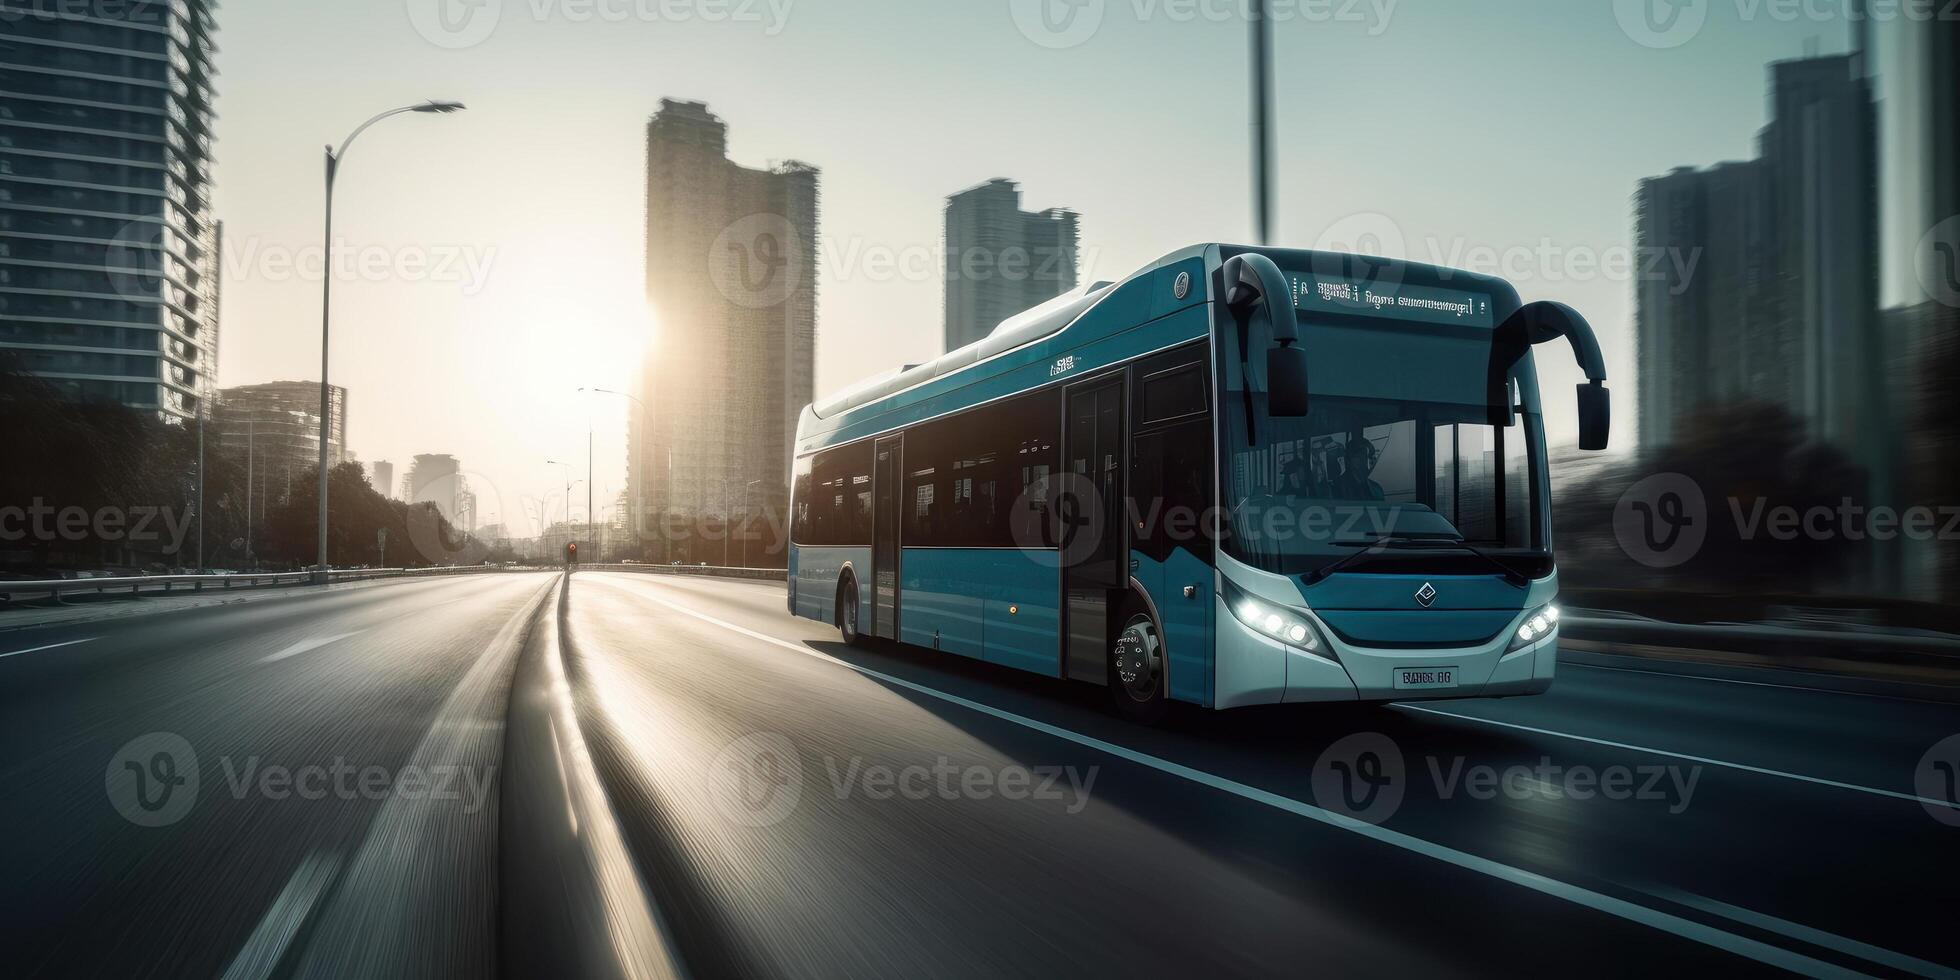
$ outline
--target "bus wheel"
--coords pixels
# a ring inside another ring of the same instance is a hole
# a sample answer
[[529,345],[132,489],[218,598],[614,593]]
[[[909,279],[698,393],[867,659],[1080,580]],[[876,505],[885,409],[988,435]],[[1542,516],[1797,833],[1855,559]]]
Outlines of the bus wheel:
[[1131,612],[1111,646],[1109,688],[1113,704],[1120,715],[1137,722],[1155,723],[1163,717],[1168,707],[1163,649],[1158,628],[1146,613]]
[[862,644],[862,638],[858,627],[859,605],[854,576],[845,576],[840,585],[837,603],[836,618],[844,643],[855,646]]

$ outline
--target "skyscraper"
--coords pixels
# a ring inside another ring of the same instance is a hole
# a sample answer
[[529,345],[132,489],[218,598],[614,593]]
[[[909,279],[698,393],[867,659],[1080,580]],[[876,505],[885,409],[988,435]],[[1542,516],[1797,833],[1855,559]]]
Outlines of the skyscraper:
[[643,520],[655,515],[722,516],[786,508],[792,447],[798,414],[813,399],[819,170],[792,160],[760,169],[745,168],[727,158],[727,126],[703,103],[663,99],[647,128],[646,289],[656,326],[639,384],[645,411],[629,410],[629,491]]
[[[249,455],[264,499],[286,500],[294,483],[312,486],[316,478],[322,425],[319,416],[319,386],[318,382],[284,381],[221,389],[217,394],[212,416],[217,443],[229,454],[241,459]],[[347,458],[346,427],[347,390],[342,387],[329,385],[330,418],[325,428],[330,465],[338,465]]]
[[1774,386],[1775,364],[1759,354],[1775,321],[1768,311],[1766,242],[1768,185],[1761,163],[1728,162],[1709,169],[1680,168],[1667,176],[1643,180],[1636,198],[1636,240],[1643,255],[1664,254],[1666,260],[1642,265],[1654,269],[1692,269],[1683,279],[1643,277],[1636,282],[1639,436],[1645,445],[1665,445],[1677,438],[1677,424],[1702,406],[1754,396]]
[[945,349],[950,351],[984,338],[1005,319],[1077,287],[1079,216],[1066,208],[1032,212],[1021,211],[1021,192],[1016,182],[998,177],[949,197],[945,210]]
[[218,230],[211,216],[212,0],[133,0],[116,4],[37,4],[9,11],[0,45],[0,350],[74,399],[111,401],[181,419],[208,412],[216,377]]
[[1883,357],[1878,321],[1878,230],[1875,108],[1863,53],[1808,58],[1772,64],[1772,119],[1758,138],[1772,193],[1770,246],[1776,275],[1781,331],[1777,344],[1787,365],[1780,378],[1787,386],[1778,399],[1804,420],[1813,435],[1846,448],[1870,473],[1889,475],[1892,456],[1880,443],[1888,435],[1880,373]]
[[[1636,309],[1641,443],[1649,448],[1669,444],[1697,411],[1744,398],[1780,404],[1802,421],[1812,437],[1843,447],[1875,480],[1874,493],[1882,497],[1895,459],[1882,383],[1884,358],[1877,308],[1877,183],[1874,103],[1862,53],[1779,62],[1770,66],[1772,118],[1759,135],[1760,159],[1700,171],[1686,168],[1643,182],[1637,196],[1636,243],[1644,256],[1663,249],[1671,261],[1642,264],[1666,275],[1637,282]],[[1684,280],[1670,270],[1691,269]]]
[[472,517],[473,499],[456,457],[446,454],[417,454],[403,480],[404,500],[410,504],[432,503],[447,521],[461,528]]
[[394,476],[394,466],[391,461],[379,460],[370,464],[370,482],[377,493],[386,498],[393,499],[395,495]]

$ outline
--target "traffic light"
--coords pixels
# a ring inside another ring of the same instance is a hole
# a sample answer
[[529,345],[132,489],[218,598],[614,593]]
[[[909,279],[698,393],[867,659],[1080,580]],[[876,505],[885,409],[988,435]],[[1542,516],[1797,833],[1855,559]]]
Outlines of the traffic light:
[[578,546],[576,542],[570,542],[567,546],[567,559],[568,563],[576,563],[578,554]]

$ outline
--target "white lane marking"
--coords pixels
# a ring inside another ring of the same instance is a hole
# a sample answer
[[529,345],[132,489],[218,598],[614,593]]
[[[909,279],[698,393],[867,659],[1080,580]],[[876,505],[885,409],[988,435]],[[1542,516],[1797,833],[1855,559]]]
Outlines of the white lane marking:
[[357,630],[349,632],[313,638],[302,641],[261,659],[259,663],[274,663],[325,646],[346,638],[365,632],[365,630]]
[[1960,972],[1944,966],[1782,919],[1707,898],[1662,887],[1641,890],[1657,897],[1729,919],[1736,922],[1914,975],[1945,980],[1960,978]]
[[1639,674],[1662,678],[1692,680],[1785,690],[1827,696],[1858,697],[1946,706],[1951,703],[1925,698],[1861,691],[1838,690],[1789,684],[1679,673],[1669,671],[1576,662],[1561,658],[1559,665],[1561,669],[1571,667]]
[[270,976],[317,901],[331,882],[338,868],[338,858],[331,853],[315,852],[306,858],[268,909],[223,976],[223,980],[256,980]]
[[820,651],[712,617],[657,596],[638,591],[640,596],[682,613],[742,635],[851,670],[878,681],[903,688],[1254,802],[1552,897],[1776,967],[1815,977],[1862,977],[1843,967],[1651,908],[1388,829],[1170,761],[845,661]]
[[686,976],[678,954],[669,943],[674,934],[654,902],[628,847],[579,724],[564,661],[569,652],[561,643],[562,624],[557,604],[548,604],[534,625],[541,639],[550,703],[551,731],[568,784],[567,805],[574,815],[574,829],[584,828],[581,838],[606,919],[605,928],[611,938],[623,973],[633,980]]
[[92,637],[88,638],[67,641],[14,651],[6,653],[0,653],[0,659],[21,655],[66,647],[91,642],[100,637]]
[[1411,704],[1396,705],[1400,710],[1415,711],[1465,721],[1676,759],[1757,774],[1929,805],[1960,809],[1960,804],[1936,798],[1842,782],[1829,779],[1671,751],[1650,747],[1443,711]]

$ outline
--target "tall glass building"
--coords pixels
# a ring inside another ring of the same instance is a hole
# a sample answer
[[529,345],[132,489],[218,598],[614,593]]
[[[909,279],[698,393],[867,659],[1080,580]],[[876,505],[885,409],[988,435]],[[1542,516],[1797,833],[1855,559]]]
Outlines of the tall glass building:
[[219,230],[211,217],[214,0],[126,0],[112,4],[49,0],[0,0],[0,360],[11,360],[76,400],[109,401],[187,419],[207,411],[216,376]]

